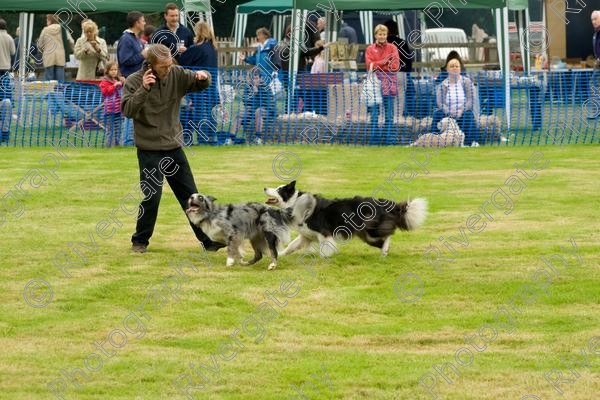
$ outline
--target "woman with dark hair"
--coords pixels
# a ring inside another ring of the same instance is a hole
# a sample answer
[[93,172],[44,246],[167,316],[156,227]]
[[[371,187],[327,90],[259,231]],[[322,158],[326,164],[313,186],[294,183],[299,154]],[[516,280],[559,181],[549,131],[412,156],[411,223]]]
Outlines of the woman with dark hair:
[[7,73],[11,70],[11,59],[16,52],[14,41],[14,39],[8,34],[7,30],[6,21],[0,18],[0,77]]
[[470,78],[461,74],[461,60],[458,58],[450,58],[444,66],[447,74],[447,78],[443,80],[437,89],[436,98],[437,109],[433,115],[432,127],[436,129],[439,121],[446,117],[454,118],[465,135],[464,145],[469,146],[478,146],[478,135],[473,108],[475,99],[474,92],[474,85]]
[[397,48],[399,53],[400,63],[400,72],[412,72],[412,65],[413,61],[414,53],[405,40],[399,37],[398,26],[396,22],[390,19],[383,23],[388,29],[387,42],[394,44]]
[[405,40],[399,37],[398,24],[394,21],[390,19],[383,24],[388,28],[387,42],[395,45],[398,50],[400,62],[400,72],[406,72],[405,76],[406,80],[405,91],[405,103],[403,115],[408,116],[415,116],[415,88],[411,73],[414,53]]
[[448,74],[446,70],[446,66],[451,59],[457,59],[460,65],[460,71],[461,75],[465,75],[466,69],[464,62],[459,53],[455,50],[453,50],[448,53],[444,65],[440,68],[440,72],[434,83],[438,84],[448,77]]
[[148,24],[144,27],[144,29],[141,35],[140,34],[140,39],[144,45],[145,46],[149,44],[150,44],[152,35],[153,35],[156,30],[156,27],[152,25]]

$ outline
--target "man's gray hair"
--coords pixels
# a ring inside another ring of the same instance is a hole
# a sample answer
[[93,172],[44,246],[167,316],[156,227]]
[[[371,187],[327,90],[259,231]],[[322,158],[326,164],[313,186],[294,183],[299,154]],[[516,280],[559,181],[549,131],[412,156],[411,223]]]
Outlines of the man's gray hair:
[[149,46],[147,56],[147,62],[153,65],[158,61],[163,61],[171,58],[171,53],[169,49],[165,45],[161,44],[153,44]]

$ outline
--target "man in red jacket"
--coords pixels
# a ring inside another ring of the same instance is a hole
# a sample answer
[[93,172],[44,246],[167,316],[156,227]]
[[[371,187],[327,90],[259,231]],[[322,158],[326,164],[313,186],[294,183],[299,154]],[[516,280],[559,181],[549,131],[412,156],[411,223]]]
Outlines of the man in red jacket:
[[[392,44],[387,42],[388,30],[386,26],[382,25],[376,25],[374,32],[376,41],[367,48],[365,56],[367,70],[375,72],[381,83],[382,98],[385,116],[384,134],[385,144],[395,144],[397,141],[397,133],[393,131],[394,109],[394,98],[398,95],[397,78],[396,74],[400,69],[400,61],[397,48]],[[372,132],[370,144],[382,144],[381,132],[378,128],[379,112],[379,104],[368,106],[368,112],[371,116]]]

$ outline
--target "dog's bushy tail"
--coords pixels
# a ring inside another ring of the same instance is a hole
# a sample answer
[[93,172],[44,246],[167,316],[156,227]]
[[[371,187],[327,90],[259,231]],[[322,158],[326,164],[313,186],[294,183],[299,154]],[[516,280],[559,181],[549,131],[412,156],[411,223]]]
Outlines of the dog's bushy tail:
[[417,198],[397,204],[393,211],[396,215],[396,225],[401,229],[410,231],[416,229],[422,225],[426,218],[427,214],[427,199]]
[[270,208],[267,208],[265,213],[262,214],[259,221],[260,226],[263,231],[267,231],[276,236],[278,248],[283,248],[283,246],[290,242],[290,230],[288,226],[289,222],[292,218],[291,214],[291,210],[282,210]]

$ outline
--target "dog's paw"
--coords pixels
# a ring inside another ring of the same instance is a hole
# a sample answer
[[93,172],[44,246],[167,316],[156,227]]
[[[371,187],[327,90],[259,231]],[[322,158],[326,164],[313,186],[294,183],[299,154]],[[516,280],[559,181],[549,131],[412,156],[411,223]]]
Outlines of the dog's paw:
[[251,264],[247,261],[242,259],[240,261],[240,265],[245,266],[247,266]]
[[235,264],[235,260],[234,258],[228,257],[226,263],[226,267],[231,267]]
[[277,266],[277,264],[273,262],[269,264],[268,269],[269,270],[274,270]]

